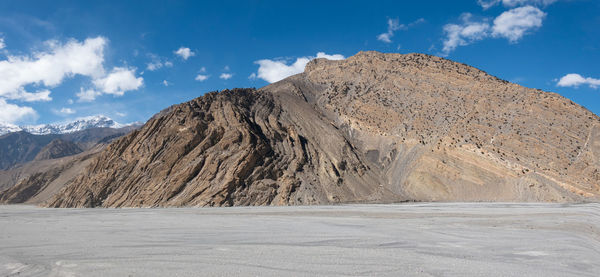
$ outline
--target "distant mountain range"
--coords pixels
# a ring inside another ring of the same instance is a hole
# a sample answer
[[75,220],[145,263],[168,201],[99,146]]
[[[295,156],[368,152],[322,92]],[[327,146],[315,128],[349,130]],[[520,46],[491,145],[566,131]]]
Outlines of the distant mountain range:
[[140,125],[143,123],[136,122],[128,124],[121,124],[108,117],[101,115],[84,117],[69,122],[48,124],[36,125],[29,125],[19,126],[12,124],[0,122],[0,136],[9,133],[24,131],[31,134],[37,135],[60,134],[72,133],[92,128],[111,128],[116,129],[132,125]]
[[[106,118],[97,117],[87,121],[81,120],[60,126],[58,125],[51,126],[54,132],[73,130],[79,128],[83,130],[60,134],[33,134],[23,130],[19,127],[18,131],[0,135],[0,202],[9,203],[19,203],[23,202],[38,203],[45,200],[56,192],[75,176],[80,173],[84,172],[84,168],[92,157],[112,141],[139,127],[138,125],[131,125],[119,128],[99,127],[94,126],[123,126]],[[9,187],[11,190],[3,191]]]

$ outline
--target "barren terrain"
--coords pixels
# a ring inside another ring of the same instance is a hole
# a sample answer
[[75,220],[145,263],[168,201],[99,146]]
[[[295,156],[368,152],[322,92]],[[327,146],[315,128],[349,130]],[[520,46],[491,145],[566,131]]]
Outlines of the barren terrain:
[[29,206],[0,206],[0,276],[298,276],[504,276],[596,276],[600,270],[600,204],[489,204],[479,203],[423,204],[269,207],[117,209],[46,209]]

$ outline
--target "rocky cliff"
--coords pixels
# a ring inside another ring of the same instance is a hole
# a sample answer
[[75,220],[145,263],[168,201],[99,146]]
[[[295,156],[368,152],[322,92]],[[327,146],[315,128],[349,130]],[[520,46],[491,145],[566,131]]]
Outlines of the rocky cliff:
[[238,89],[211,93],[165,110],[152,118],[140,129],[115,141],[93,159],[85,171],[75,178],[45,205],[51,207],[199,206],[328,204],[355,202],[427,201],[575,201],[598,200],[600,175],[600,146],[599,117],[557,94],[527,88],[501,80],[475,68],[441,58],[419,54],[385,54],[374,52],[362,52],[345,60],[337,61],[318,59],[310,62],[304,72],[258,90]]

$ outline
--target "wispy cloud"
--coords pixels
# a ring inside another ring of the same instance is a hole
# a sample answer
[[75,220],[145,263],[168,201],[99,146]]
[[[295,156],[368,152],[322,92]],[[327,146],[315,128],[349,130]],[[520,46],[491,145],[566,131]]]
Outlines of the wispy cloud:
[[496,5],[501,3],[506,7],[511,7],[509,8],[520,6],[530,5],[541,6],[547,6],[554,3],[558,1],[559,0],[478,0],[478,4],[484,9],[488,9]]
[[489,19],[485,18],[478,20],[474,20],[472,14],[468,13],[462,14],[460,18],[461,23],[444,25],[443,29],[445,36],[443,40],[443,47],[441,55],[447,56],[451,52],[455,50],[458,46],[464,46],[489,37],[498,38],[506,38],[512,43],[516,43],[525,35],[541,27],[546,14],[537,7],[529,6],[525,6],[507,10],[495,18],[492,25],[489,24]]
[[393,37],[395,32],[399,30],[406,30],[415,25],[426,21],[422,18],[420,18],[413,22],[406,25],[404,24],[400,24],[398,19],[393,19],[389,18],[387,22],[388,27],[386,32],[378,35],[377,38],[379,40],[386,43],[390,43],[392,42],[391,38]]
[[200,81],[201,82],[207,80],[209,77],[209,75],[198,74],[195,78],[196,81]]
[[460,18],[463,23],[457,24],[447,24],[442,28],[446,36],[444,41],[442,50],[445,55],[454,50],[459,46],[464,46],[483,39],[488,36],[490,25],[484,21],[477,22],[472,20],[472,15],[469,13],[463,13]]
[[147,64],[146,69],[150,71],[155,71],[161,68],[166,67],[172,67],[174,64],[170,61],[166,59],[153,54],[149,54],[151,61]]
[[70,108],[64,108],[64,107],[59,110],[53,110],[54,113],[61,116],[66,116],[71,115],[76,113],[76,111]]

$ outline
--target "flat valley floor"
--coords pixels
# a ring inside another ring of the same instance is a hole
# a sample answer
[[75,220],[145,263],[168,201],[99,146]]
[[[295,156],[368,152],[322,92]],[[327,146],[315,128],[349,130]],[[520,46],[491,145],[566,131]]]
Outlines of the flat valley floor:
[[0,206],[0,276],[509,276],[600,276],[600,204],[548,204],[420,203],[418,204],[281,207],[108,209],[48,209],[29,206]]

